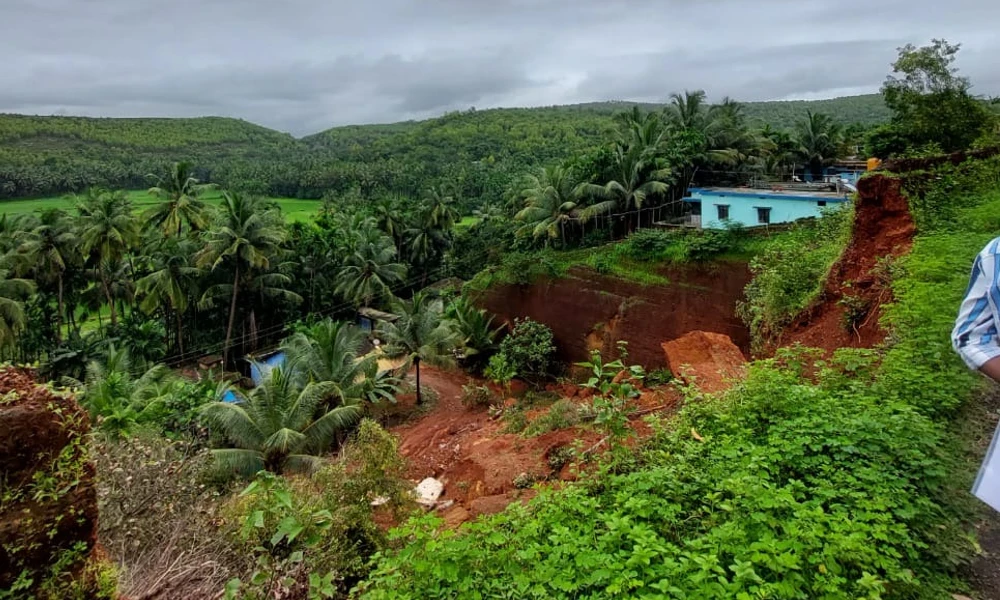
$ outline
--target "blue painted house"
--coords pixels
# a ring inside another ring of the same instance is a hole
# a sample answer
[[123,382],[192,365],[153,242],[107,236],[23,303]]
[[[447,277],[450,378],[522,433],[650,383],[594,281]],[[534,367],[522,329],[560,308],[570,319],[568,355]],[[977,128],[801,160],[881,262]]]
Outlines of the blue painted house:
[[818,193],[800,192],[761,191],[735,188],[691,188],[689,197],[684,200],[690,204],[691,215],[685,223],[689,226],[724,230],[726,222],[751,227],[790,222],[804,218],[821,216],[822,208],[840,206],[850,201],[850,196],[845,193],[822,192]]

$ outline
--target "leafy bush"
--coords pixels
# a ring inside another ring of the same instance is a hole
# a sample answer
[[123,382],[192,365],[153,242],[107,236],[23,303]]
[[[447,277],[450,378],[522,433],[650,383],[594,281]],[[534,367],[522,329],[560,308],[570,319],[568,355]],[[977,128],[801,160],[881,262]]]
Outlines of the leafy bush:
[[709,229],[689,233],[682,238],[683,256],[692,261],[698,262],[708,260],[717,255],[732,249],[734,245],[734,238],[728,231]]
[[754,275],[753,279],[746,289],[746,300],[738,305],[737,312],[751,330],[754,351],[762,350],[791,322],[818,299],[831,266],[841,253],[850,235],[851,211],[837,210],[827,213],[814,223],[800,224],[771,242],[763,253],[752,260],[750,265]]
[[503,339],[500,346],[500,353],[518,375],[528,378],[542,378],[548,375],[555,349],[553,334],[550,328],[529,318],[516,319],[514,327],[508,336]]
[[629,256],[638,260],[649,261],[661,259],[667,250],[678,242],[678,235],[672,231],[660,229],[647,228],[638,230],[628,237],[627,241],[623,244]]
[[666,385],[672,382],[674,379],[673,373],[668,369],[656,369],[646,374],[645,383],[648,387],[658,387]]
[[462,386],[463,392],[461,399],[462,404],[467,407],[476,408],[490,405],[494,400],[494,396],[489,387],[482,385],[475,385],[467,384]]
[[535,437],[549,432],[567,428],[579,424],[583,415],[581,408],[569,400],[563,399],[555,403],[544,413],[528,423],[523,432],[526,437]]
[[385,537],[372,516],[372,501],[402,519],[411,509],[410,486],[404,478],[405,463],[399,454],[396,439],[372,421],[364,420],[338,462],[321,470],[312,479],[300,478],[288,480],[264,472],[224,509],[230,538],[244,554],[255,558],[255,567],[251,576],[232,580],[226,586],[226,598],[270,598],[277,594],[306,595],[310,598],[344,597],[349,589],[367,574],[370,557],[385,545]]

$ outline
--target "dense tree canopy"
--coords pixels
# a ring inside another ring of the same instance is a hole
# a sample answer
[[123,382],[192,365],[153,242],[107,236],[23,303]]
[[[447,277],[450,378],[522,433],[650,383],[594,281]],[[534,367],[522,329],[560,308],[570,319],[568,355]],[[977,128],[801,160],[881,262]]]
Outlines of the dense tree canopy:
[[[216,117],[189,119],[108,119],[0,115],[0,199],[79,192],[96,185],[113,188],[144,189],[151,185],[149,174],[168,174],[174,162],[189,161],[193,166],[187,176],[228,188],[275,196],[314,198],[355,191],[365,199],[392,192],[415,196],[440,183],[448,183],[463,212],[475,208],[468,199],[500,201],[507,186],[532,167],[547,165],[596,148],[615,128],[613,116],[633,105],[623,101],[543,108],[470,110],[424,121],[393,124],[338,127],[301,139],[240,120]],[[768,124],[779,130],[789,130],[809,110],[830,114],[839,124],[873,125],[887,121],[889,114],[879,95],[810,102],[767,102],[743,104],[746,120],[754,126]],[[642,105],[643,111],[658,111],[661,105]]]

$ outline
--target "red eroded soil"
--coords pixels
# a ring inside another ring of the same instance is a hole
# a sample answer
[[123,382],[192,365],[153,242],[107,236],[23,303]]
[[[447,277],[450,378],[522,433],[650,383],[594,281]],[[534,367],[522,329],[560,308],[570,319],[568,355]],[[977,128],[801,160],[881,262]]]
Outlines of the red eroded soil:
[[720,392],[728,388],[731,381],[742,378],[745,373],[746,360],[743,354],[728,336],[710,332],[694,331],[662,345],[667,361],[674,376],[694,382],[701,391],[708,393]]
[[590,349],[599,348],[605,356],[614,356],[617,340],[628,340],[629,361],[651,370],[666,367],[661,343],[697,330],[726,334],[746,353],[749,349],[749,331],[735,313],[736,304],[743,298],[743,291],[751,276],[747,265],[738,261],[706,264],[665,266],[659,272],[672,283],[647,286],[599,274],[587,267],[572,268],[568,276],[557,279],[542,279],[530,285],[505,285],[492,288],[476,299],[477,303],[508,323],[519,317],[529,317],[550,326],[555,337],[558,360],[567,363],[588,360]]
[[[67,550],[82,542],[89,552],[96,545],[97,504],[93,465],[86,461],[85,445],[79,441],[89,428],[89,417],[72,398],[54,394],[46,388],[36,385],[32,371],[8,367],[0,371],[0,472],[3,479],[5,495],[11,493],[13,498],[0,505],[0,589],[6,589],[26,567],[38,584],[47,568]],[[42,481],[51,481],[52,490],[39,497],[25,488],[39,472],[43,474]],[[77,443],[67,452],[62,452],[72,441]]]
[[[915,232],[915,226],[906,200],[903,196],[899,179],[878,175],[860,179],[852,239],[841,257],[832,268],[820,302],[811,310],[806,312],[781,338],[780,346],[788,346],[797,343],[831,352],[842,347],[873,347],[884,340],[886,334],[879,325],[882,304],[892,301],[891,291],[877,276],[876,263],[884,257],[900,257],[910,250]],[[845,309],[840,300],[849,295],[860,298],[867,308],[860,325],[851,332],[845,326]]]
[[[577,427],[555,431],[533,438],[503,433],[504,421],[490,418],[486,407],[468,408],[461,403],[462,386],[468,383],[482,384],[463,373],[425,367],[421,368],[422,384],[435,390],[439,397],[436,405],[417,421],[392,428],[400,440],[400,452],[409,462],[408,476],[415,483],[427,477],[435,477],[445,485],[440,502],[453,501],[453,505],[442,513],[448,525],[456,526],[479,515],[500,512],[513,501],[525,501],[535,494],[531,489],[517,489],[515,479],[524,475],[533,480],[564,480],[573,478],[567,467],[555,473],[547,460],[559,448],[580,442],[585,449],[593,447],[604,437],[592,429]],[[671,390],[656,390],[644,394],[636,403],[636,410],[665,410],[676,405],[677,395]],[[553,386],[565,396],[586,402],[586,395],[573,385]],[[635,421],[638,435],[648,434],[647,429]],[[528,412],[528,421],[544,410]],[[399,402],[412,402],[412,398],[400,397]]]

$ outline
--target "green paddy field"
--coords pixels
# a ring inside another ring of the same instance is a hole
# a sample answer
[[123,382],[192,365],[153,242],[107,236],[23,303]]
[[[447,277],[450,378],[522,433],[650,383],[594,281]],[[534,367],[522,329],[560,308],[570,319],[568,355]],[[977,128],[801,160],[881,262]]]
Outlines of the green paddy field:
[[[71,195],[53,197],[0,201],[0,214],[17,215],[53,208],[59,208],[72,212],[78,200]],[[269,198],[278,203],[283,213],[289,221],[306,221],[314,218],[323,201],[318,200],[287,198]],[[127,191],[138,213],[158,201],[145,190]],[[207,202],[217,202],[221,196],[219,191],[207,191],[202,197]]]

